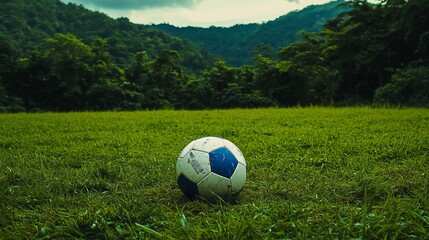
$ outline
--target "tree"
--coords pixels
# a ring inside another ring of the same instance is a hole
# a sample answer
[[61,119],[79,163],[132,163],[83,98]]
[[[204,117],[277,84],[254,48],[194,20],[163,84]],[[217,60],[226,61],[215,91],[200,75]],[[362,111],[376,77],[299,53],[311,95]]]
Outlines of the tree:
[[209,99],[210,103],[208,107],[212,108],[216,108],[227,107],[220,101],[221,97],[225,94],[224,92],[228,87],[229,84],[235,82],[236,75],[235,74],[235,68],[227,65],[225,61],[221,60],[217,60],[212,67],[205,70],[202,74],[204,80],[210,87],[211,91],[204,97]]
[[127,81],[124,85],[126,107],[130,109],[139,109],[147,107],[145,96],[146,87],[150,80],[152,72],[152,63],[147,53],[144,50],[143,52],[139,52],[135,55],[134,59],[131,63],[126,69],[126,77]]
[[12,87],[14,79],[13,80],[13,75],[16,70],[17,61],[20,54],[14,45],[10,38],[0,33],[0,108],[6,109],[10,109],[14,104],[15,108],[19,108],[19,104],[16,98],[10,88]]
[[181,58],[179,52],[172,50],[165,50],[160,53],[152,65],[152,70],[150,78],[146,82],[146,92],[145,96],[148,101],[148,107],[157,109],[162,108],[167,108],[171,107],[177,100],[177,94],[178,90],[184,82],[184,77],[185,77],[183,69],[179,65]]
[[213,104],[212,97],[214,93],[214,89],[212,87],[207,81],[206,79],[201,76],[189,75],[188,80],[181,88],[178,92],[178,96],[176,104],[175,103],[176,108],[191,109],[203,109],[212,108]]
[[91,69],[91,77],[88,85],[83,86],[83,91],[85,94],[87,99],[86,104],[86,108],[101,110],[118,109],[125,106],[130,106],[127,102],[124,90],[124,86],[126,86],[126,78],[125,71],[113,64],[109,53],[104,50],[107,42],[103,39],[96,39],[92,45],[92,52],[94,56],[92,64],[90,65]]
[[401,11],[397,20],[397,24],[402,33],[405,44],[402,48],[407,50],[407,54],[409,62],[416,60],[427,60],[429,55],[429,20],[427,16],[427,12],[429,11],[429,2],[425,0],[411,0],[404,4],[401,5]]
[[274,94],[275,96],[274,88],[277,88],[279,86],[278,79],[278,72],[276,68],[275,62],[269,58],[262,55],[256,55],[255,58],[256,65],[255,68],[255,72],[254,81],[256,86],[262,93],[266,97],[271,99],[275,99]]
[[374,103],[383,105],[386,104],[391,105],[412,106],[429,107],[429,69],[426,64],[419,63],[415,63],[402,70],[398,70],[393,74],[392,81],[376,90]]
[[57,34],[55,37],[48,39],[45,55],[47,62],[49,62],[49,74],[48,79],[51,89],[50,93],[46,98],[50,106],[47,106],[58,110],[66,110],[81,109],[86,106],[86,96],[93,83],[91,64],[94,62],[95,56],[91,48],[78,39],[74,35],[68,34]]
[[56,87],[50,82],[49,76],[50,72],[49,63],[43,53],[38,51],[34,51],[29,58],[22,58],[18,59],[16,68],[9,84],[9,92],[23,100],[24,109],[28,112],[34,109],[48,109],[50,96],[52,89]]
[[299,65],[290,60],[282,59],[275,61],[260,55],[257,58],[257,63],[255,71],[255,83],[258,89],[260,89],[263,95],[268,98],[273,100],[282,106],[290,106],[300,104],[307,104],[307,83],[305,78],[300,77],[299,72]]
[[302,36],[305,41],[292,44],[280,50],[279,55],[280,60],[285,61],[290,61],[293,74],[292,78],[294,85],[289,87],[295,90],[295,101],[299,101],[300,104],[318,104],[329,105],[333,104],[335,98],[338,93],[338,91],[340,80],[338,71],[331,65],[333,61],[331,54],[335,47],[330,44],[330,36],[324,31],[318,33],[307,33],[301,32]]

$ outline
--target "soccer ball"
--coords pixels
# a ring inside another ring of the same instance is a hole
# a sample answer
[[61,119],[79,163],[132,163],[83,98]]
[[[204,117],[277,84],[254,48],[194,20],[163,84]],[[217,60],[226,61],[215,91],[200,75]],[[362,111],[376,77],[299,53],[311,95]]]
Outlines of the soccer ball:
[[184,148],[177,159],[176,170],[177,182],[181,190],[188,198],[193,199],[198,196],[209,200],[213,199],[232,196],[238,194],[242,189],[246,180],[246,163],[243,155],[239,148],[228,140],[216,137],[205,137],[193,141]]

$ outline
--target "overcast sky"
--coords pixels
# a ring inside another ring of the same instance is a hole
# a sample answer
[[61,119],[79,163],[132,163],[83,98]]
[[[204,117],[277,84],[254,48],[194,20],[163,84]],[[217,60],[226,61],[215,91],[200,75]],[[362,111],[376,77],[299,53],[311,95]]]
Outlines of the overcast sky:
[[121,17],[128,17],[132,22],[145,24],[158,23],[168,23],[178,26],[199,26],[203,27],[216,26],[230,26],[242,23],[259,23],[272,20],[291,11],[301,9],[309,5],[327,3],[331,0],[61,0],[64,2],[71,2],[84,5],[86,8],[103,12],[114,18]]

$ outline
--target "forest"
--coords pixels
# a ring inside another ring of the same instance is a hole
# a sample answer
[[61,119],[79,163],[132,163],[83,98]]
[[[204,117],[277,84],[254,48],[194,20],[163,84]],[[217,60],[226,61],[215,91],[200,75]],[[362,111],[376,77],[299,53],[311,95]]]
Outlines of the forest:
[[169,35],[165,32],[129,22],[126,18],[112,19],[101,13],[90,11],[73,4],[64,4],[57,0],[34,1],[30,4],[23,0],[5,0],[0,10],[0,112],[77,111],[161,109],[207,109],[303,106],[314,105],[345,106],[364,105],[429,107],[429,2],[425,0],[388,0],[376,4],[355,0],[341,3],[342,7],[350,8],[324,24],[322,30],[314,32],[300,31],[301,40],[276,49],[264,44],[259,44],[253,49],[250,64],[235,66],[221,58],[215,58],[211,53],[190,41]]

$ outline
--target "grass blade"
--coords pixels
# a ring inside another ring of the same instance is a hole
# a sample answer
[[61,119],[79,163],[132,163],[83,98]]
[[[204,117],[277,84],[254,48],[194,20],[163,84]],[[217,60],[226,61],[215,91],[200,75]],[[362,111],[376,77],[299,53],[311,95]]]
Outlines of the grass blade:
[[152,235],[158,238],[162,238],[164,237],[163,234],[160,233],[144,225],[138,224],[140,223],[135,223],[136,226],[140,228],[147,233]]

